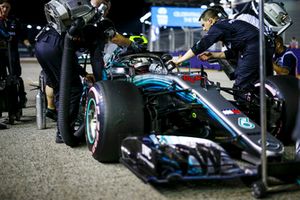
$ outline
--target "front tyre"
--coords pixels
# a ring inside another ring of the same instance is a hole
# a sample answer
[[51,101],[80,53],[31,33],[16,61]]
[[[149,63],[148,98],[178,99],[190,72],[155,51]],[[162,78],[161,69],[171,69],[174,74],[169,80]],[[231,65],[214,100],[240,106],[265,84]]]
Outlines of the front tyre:
[[263,198],[267,196],[267,188],[265,184],[261,181],[256,181],[258,182],[253,183],[252,188],[252,193],[251,191],[252,196],[253,196],[257,199]]
[[141,94],[137,87],[131,83],[123,81],[102,81],[97,83],[89,90],[86,112],[86,117],[85,121],[86,125],[86,139],[88,147],[95,159],[101,162],[118,162],[120,155],[120,151],[121,141],[128,136],[138,136],[144,134],[144,116],[143,99]]

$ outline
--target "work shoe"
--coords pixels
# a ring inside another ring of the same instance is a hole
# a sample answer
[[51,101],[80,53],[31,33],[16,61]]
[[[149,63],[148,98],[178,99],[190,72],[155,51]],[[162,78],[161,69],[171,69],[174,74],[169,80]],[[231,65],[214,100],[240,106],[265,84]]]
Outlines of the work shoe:
[[22,108],[26,108],[27,102],[28,100],[26,96],[22,96],[24,97],[20,97],[20,103]]
[[7,129],[8,129],[8,127],[5,123],[1,123],[0,121],[0,130]]
[[55,109],[51,109],[47,108],[46,111],[46,117],[47,117],[55,121],[57,121],[57,111]]
[[57,131],[56,136],[55,142],[58,143],[64,143],[64,142],[60,133],[58,132]]

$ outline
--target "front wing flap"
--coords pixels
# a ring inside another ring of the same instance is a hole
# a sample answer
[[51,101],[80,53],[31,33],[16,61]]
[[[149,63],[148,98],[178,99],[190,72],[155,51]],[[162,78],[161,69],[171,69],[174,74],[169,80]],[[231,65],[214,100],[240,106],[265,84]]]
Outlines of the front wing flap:
[[215,179],[228,179],[240,177],[253,176],[257,176],[257,168],[242,168],[234,161],[230,158],[223,148],[210,140],[198,138],[181,136],[149,135],[150,136],[138,137],[128,137],[122,141],[121,150],[121,157],[120,161],[136,175],[145,182],[154,183],[167,183],[173,181],[185,181]]

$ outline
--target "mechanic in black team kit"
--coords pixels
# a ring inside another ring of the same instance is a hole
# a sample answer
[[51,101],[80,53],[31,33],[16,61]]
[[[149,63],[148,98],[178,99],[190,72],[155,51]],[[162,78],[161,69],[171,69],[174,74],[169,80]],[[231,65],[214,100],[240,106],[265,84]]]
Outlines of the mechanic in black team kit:
[[[13,1],[11,0],[0,0],[0,80],[6,79],[8,75],[14,78],[15,82],[18,82],[18,93],[16,98],[19,98],[21,107],[26,107],[27,100],[26,95],[23,79],[21,77],[22,71],[20,63],[20,57],[19,53],[18,48],[19,41],[21,41],[27,46],[31,46],[28,40],[23,33],[21,27],[19,20],[10,15],[10,13]],[[12,69],[11,70],[9,66],[10,61]],[[13,105],[13,107],[18,107],[18,105]],[[15,99],[14,97],[11,98]]]
[[[52,26],[48,25],[38,35],[36,39],[35,51],[37,59],[44,71],[47,77],[47,85],[53,88],[55,97],[54,96],[56,110],[59,110],[59,89],[63,51],[64,43],[64,39],[66,32],[59,34]],[[109,19],[104,19],[97,23],[98,26],[90,25],[85,26],[78,34],[76,45],[76,49],[83,48],[89,49],[91,55],[91,59],[94,77],[96,81],[101,80],[102,72],[103,67],[104,67],[102,51],[107,40],[109,40],[121,46],[133,46],[132,42],[115,31],[113,23]],[[70,94],[71,98],[70,105],[70,115],[71,127],[74,126],[78,112],[80,98],[82,93],[82,84],[79,76],[85,77],[89,79],[91,78],[78,63],[76,55],[74,53],[72,66],[78,66],[72,72],[72,76]],[[99,7],[102,3],[106,4],[108,8],[106,13],[110,7],[110,0],[90,0],[91,4],[95,7]],[[56,143],[63,143],[58,124],[57,126]]]
[[[64,43],[64,39],[66,32],[59,34],[57,30],[50,25],[47,25],[37,36],[36,40],[35,51],[37,59],[41,66],[47,77],[47,85],[53,88],[54,93],[55,105],[56,109],[59,109],[59,85],[60,81],[62,60]],[[88,75],[78,63],[76,55],[74,53],[72,61],[73,60],[72,65],[77,67],[72,72],[72,76],[70,92],[70,115],[71,127],[74,127],[76,119],[78,112],[80,99],[82,91],[82,84],[80,79],[80,75],[85,78]],[[57,130],[55,142],[58,143],[63,143],[63,141],[57,124]],[[101,0],[91,0],[91,4],[95,7],[99,7],[100,3],[106,3],[109,1]],[[79,43],[76,43],[77,47],[81,47]]]
[[[235,79],[234,88],[241,89],[246,91],[252,88],[254,83],[259,79],[259,32],[256,27],[244,21],[232,19],[219,19],[218,11],[214,9],[206,9],[200,17],[199,19],[203,27],[203,31],[207,31],[206,35],[181,57],[171,60],[177,65],[198,54],[200,59],[205,61],[211,58],[216,58],[237,59],[237,67],[234,73]],[[223,52],[205,52],[212,44],[221,40],[227,48],[227,50]],[[247,92],[240,92],[239,96],[243,95]],[[238,100],[241,100],[236,96],[234,97]]]

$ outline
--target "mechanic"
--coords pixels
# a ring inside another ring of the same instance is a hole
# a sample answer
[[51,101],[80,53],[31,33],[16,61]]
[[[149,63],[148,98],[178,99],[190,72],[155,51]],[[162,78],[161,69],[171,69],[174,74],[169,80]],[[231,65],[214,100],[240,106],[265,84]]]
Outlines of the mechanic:
[[[253,25],[258,29],[260,28],[259,25],[259,17],[257,13],[258,11],[253,10],[259,7],[257,1],[253,0],[252,1],[245,3],[242,8],[239,12],[238,14],[234,15],[234,17],[233,18],[247,22]],[[273,55],[275,51],[275,38],[276,34],[274,33],[272,29],[265,25],[264,28],[265,28],[264,32],[265,38],[265,45],[266,45],[265,49],[266,57],[265,55],[266,63],[266,76],[270,76],[273,75],[272,60]]]
[[[21,77],[22,69],[21,71],[20,58],[18,48],[19,41],[22,41],[26,46],[30,45],[29,41],[24,36],[24,34],[21,34],[21,26],[18,20],[10,16],[10,12],[12,4],[12,0],[0,0],[0,61],[1,59],[0,66],[0,79],[4,79],[8,76],[7,71],[9,71],[9,74],[17,79],[19,86],[18,96],[20,99],[20,103],[22,107],[26,107],[27,100],[24,85],[23,79]],[[12,71],[9,70],[9,59],[11,59]],[[9,54],[8,53],[8,42],[10,45],[10,58],[8,59]]]
[[[235,92],[235,100],[242,100],[244,95],[252,88],[254,83],[259,79],[259,32],[256,27],[244,21],[233,19],[220,19],[217,11],[213,9],[208,9],[199,17],[204,31],[208,31],[205,36],[181,57],[171,60],[177,65],[200,53],[199,58],[205,61],[211,58],[237,59],[237,68],[235,69],[234,76],[235,79],[234,88],[241,92]],[[211,45],[221,40],[227,48],[227,50],[223,52],[205,52]]]
[[[54,93],[55,106],[58,111],[59,108],[59,92],[60,72],[61,68],[63,51],[64,43],[64,39],[66,32],[60,34],[49,24],[37,35],[36,40],[35,49],[36,57],[47,77],[46,81],[46,85],[52,88]],[[88,75],[78,63],[78,59],[75,53],[72,60],[73,61],[72,65],[75,66],[75,70],[72,71],[72,76],[70,92],[70,109],[69,113],[70,115],[71,127],[74,127],[76,119],[78,112],[80,99],[82,91],[82,85],[79,74],[84,77],[90,78]],[[58,121],[57,123],[57,131],[55,141],[57,143],[63,143],[63,141],[59,130]],[[96,7],[101,6],[99,5],[105,1],[100,0],[91,0],[91,4]]]
[[[137,42],[133,42],[127,38],[117,32],[112,21],[105,17],[108,14],[111,7],[111,3],[110,0],[106,0],[108,7],[104,13],[104,19],[97,23],[96,27],[92,25],[88,25],[83,29],[81,37],[86,48],[88,48],[90,52],[92,68],[93,68],[93,74],[96,81],[102,80],[103,76],[103,71],[105,63],[103,59],[104,55],[104,50],[105,46],[109,41],[119,46],[123,47],[127,47],[135,52],[139,52],[142,48]],[[94,0],[95,2],[93,5],[99,6],[102,1]]]
[[[90,52],[93,71],[93,77],[86,73],[78,63],[78,59],[76,55],[73,56],[73,66],[76,66],[76,70],[72,71],[72,75],[70,95],[71,96],[70,109],[70,117],[71,125],[73,128],[78,112],[79,104],[82,91],[82,86],[79,75],[87,78],[91,81],[97,81],[102,79],[103,59],[102,49],[103,49],[106,42],[105,36],[107,37],[117,44],[127,46],[133,46],[130,40],[122,36],[116,32],[110,20],[106,19],[98,22],[96,26],[92,25],[87,25],[77,34],[76,41],[76,48],[88,48]],[[47,85],[53,88],[56,111],[59,109],[59,90],[60,72],[62,60],[65,32],[60,35],[52,26],[48,25],[37,36],[35,48],[36,56],[47,77]],[[100,4],[105,3],[109,9],[111,3],[107,0],[91,0],[91,4],[96,7],[100,7]],[[56,143],[63,143],[59,130],[57,123]],[[49,99],[50,94],[46,94]]]
[[96,27],[92,25],[88,25],[83,29],[80,37],[82,38],[81,47],[88,48],[90,53],[91,59],[91,63],[95,80],[96,81],[102,80],[103,76],[104,64],[105,64],[103,59],[104,55],[104,50],[105,46],[109,41],[119,46],[125,47],[129,47],[138,52],[139,47],[136,43],[131,41],[127,38],[120,34],[116,31],[113,23],[107,18],[106,18],[98,22]]
[[[275,40],[275,52],[273,66],[274,71],[279,75],[290,75],[295,76],[300,79],[300,72],[299,68],[297,69],[298,64],[298,60],[294,53],[288,48],[283,44],[283,39],[281,36],[277,36]],[[300,107],[299,105],[298,107],[298,113],[296,121],[296,124],[292,135],[294,140],[296,141],[295,148],[295,160],[300,161]],[[300,94],[300,82],[299,80],[298,87],[298,94]],[[300,106],[300,98],[299,100],[299,104]]]
[[275,52],[273,60],[273,68],[275,72],[279,75],[291,75],[300,78],[300,70],[298,69],[297,68],[298,64],[298,60],[294,53],[288,48],[284,46],[283,39],[281,36],[277,36],[275,40]]
[[[35,51],[36,57],[47,77],[46,81],[46,85],[51,86],[49,87],[53,88],[56,109],[60,108],[59,107],[59,101],[58,103],[59,95],[59,90],[60,72],[62,60],[63,50],[63,46],[64,34],[60,35],[52,26],[48,26],[37,36],[35,47]],[[82,90],[82,84],[79,75],[86,76],[87,74],[83,69],[78,63],[76,55],[74,53],[72,66],[76,66],[76,70],[72,70],[72,76],[70,92],[71,99],[70,106],[70,116],[77,116],[80,98]],[[56,143],[63,143],[61,136],[58,129],[56,136]],[[75,123],[75,117],[71,118],[72,123]]]
[[[82,34],[82,38],[87,38],[81,43],[80,47],[84,46],[89,49],[92,55],[91,57],[91,61],[93,73],[93,77],[89,77],[91,82],[102,80],[102,72],[104,67],[103,54],[103,49],[106,43],[108,38],[105,36],[103,31],[99,31],[100,26],[103,29],[104,27],[100,25],[106,23],[105,28],[109,25],[113,26],[112,22],[107,19],[97,24],[99,28],[94,31],[94,27],[90,27],[91,29],[84,34]],[[53,89],[50,83],[46,81],[46,87],[45,89],[47,102],[46,117],[50,118],[56,121],[57,119],[57,114],[56,107],[54,101],[54,94]],[[133,46],[129,40],[118,33],[116,33],[113,38],[109,38],[111,42],[117,45],[128,47],[129,46]],[[95,39],[95,31],[97,32],[97,36]],[[86,31],[88,28],[83,29]]]

